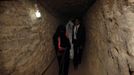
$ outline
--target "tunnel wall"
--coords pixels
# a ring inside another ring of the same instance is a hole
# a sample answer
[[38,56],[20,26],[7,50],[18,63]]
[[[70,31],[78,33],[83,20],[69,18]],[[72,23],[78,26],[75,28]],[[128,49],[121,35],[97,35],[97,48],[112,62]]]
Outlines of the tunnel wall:
[[89,8],[84,18],[85,22],[87,35],[86,42],[86,50],[84,55],[84,59],[85,63],[84,64],[85,69],[83,69],[83,75],[134,75],[134,9],[133,11],[134,5],[134,0],[97,0],[95,4]]
[[42,17],[41,18],[37,18],[35,15],[35,8],[33,0],[20,0],[6,1],[2,0],[4,1],[0,1],[0,75],[41,75],[43,72],[48,66],[53,59],[55,54],[54,51],[52,44],[52,37],[55,31],[55,29],[59,23],[58,17],[52,14],[46,10],[46,8],[39,5],[39,8],[41,12]]

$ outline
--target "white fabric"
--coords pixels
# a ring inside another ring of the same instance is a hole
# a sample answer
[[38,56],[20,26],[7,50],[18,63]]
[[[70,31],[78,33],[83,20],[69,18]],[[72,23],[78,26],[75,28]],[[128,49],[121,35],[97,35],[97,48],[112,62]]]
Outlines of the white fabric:
[[78,25],[74,27],[74,37],[72,38],[77,39],[76,35],[79,27],[81,25]]
[[72,34],[73,30],[72,32],[73,28],[73,24],[74,25],[72,21],[69,21],[66,26],[66,30],[67,34],[66,32],[68,38],[69,38],[71,46],[70,53],[70,59],[73,59],[74,57],[74,53],[72,41]]

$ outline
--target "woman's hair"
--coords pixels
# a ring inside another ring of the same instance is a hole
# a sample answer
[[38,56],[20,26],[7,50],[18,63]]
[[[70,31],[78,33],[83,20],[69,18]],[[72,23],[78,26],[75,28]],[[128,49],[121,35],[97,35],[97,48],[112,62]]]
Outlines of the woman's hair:
[[66,34],[66,30],[65,26],[61,25],[59,26],[58,27],[56,31],[56,34],[59,35],[65,35]]

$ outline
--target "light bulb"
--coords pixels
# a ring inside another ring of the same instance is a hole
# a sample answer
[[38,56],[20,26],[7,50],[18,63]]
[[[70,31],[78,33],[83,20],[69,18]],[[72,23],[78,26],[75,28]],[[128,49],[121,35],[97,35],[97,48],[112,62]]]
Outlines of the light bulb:
[[41,14],[39,10],[36,10],[35,14],[37,18],[40,18],[41,16]]

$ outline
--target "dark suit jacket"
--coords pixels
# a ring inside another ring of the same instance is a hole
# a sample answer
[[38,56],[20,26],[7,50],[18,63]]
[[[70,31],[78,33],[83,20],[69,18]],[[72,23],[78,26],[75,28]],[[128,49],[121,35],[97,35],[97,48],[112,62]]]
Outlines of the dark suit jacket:
[[80,25],[80,27],[78,29],[76,36],[77,39],[75,41],[74,36],[74,25],[73,28],[72,41],[73,44],[75,44],[79,46],[84,46],[85,40],[85,30],[84,26]]

